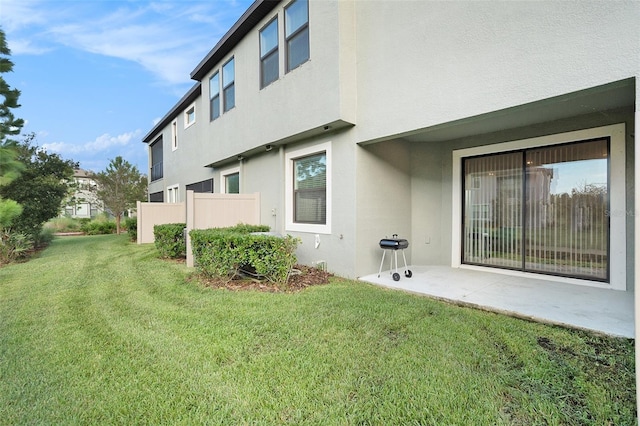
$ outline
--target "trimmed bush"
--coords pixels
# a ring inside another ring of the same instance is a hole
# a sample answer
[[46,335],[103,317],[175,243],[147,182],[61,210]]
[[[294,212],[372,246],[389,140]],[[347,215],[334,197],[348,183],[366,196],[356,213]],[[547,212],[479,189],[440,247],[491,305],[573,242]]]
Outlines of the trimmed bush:
[[130,241],[135,242],[137,241],[137,217],[130,217],[124,220],[124,227],[127,231]]
[[155,245],[162,258],[182,258],[186,257],[186,244],[184,235],[185,223],[175,223],[171,224],[154,225],[154,233]]
[[190,235],[196,266],[203,275],[229,280],[238,274],[241,269],[249,271],[275,284],[286,285],[291,270],[297,261],[295,253],[299,240],[290,236],[282,237],[260,234],[251,234],[251,232],[266,232],[269,228],[264,226],[241,225],[231,228],[200,230],[191,230]]

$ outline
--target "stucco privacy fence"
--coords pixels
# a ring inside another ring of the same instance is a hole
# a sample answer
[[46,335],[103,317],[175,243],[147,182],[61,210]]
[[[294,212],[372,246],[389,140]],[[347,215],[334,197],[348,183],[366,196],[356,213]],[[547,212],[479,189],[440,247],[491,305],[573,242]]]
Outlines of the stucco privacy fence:
[[186,234],[187,266],[194,267],[194,262],[189,231],[196,229],[202,229],[228,227],[243,223],[253,225],[260,225],[260,193],[246,194],[227,194],[197,193],[188,189],[186,193],[186,201],[179,203],[161,203],[137,202],[137,244],[154,243],[153,229],[155,225],[174,223],[186,223]]

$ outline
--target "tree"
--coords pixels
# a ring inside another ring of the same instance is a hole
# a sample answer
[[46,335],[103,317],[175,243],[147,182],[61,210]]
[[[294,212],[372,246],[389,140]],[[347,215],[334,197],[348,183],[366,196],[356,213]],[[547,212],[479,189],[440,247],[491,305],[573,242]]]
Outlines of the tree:
[[105,206],[116,218],[116,230],[119,235],[120,232],[120,225],[122,216],[127,210],[135,207],[137,201],[146,200],[147,188],[147,178],[138,171],[137,167],[124,160],[120,155],[111,160],[105,171],[92,175],[97,184],[96,190],[98,196],[103,202]]
[[[17,151],[15,141],[8,139],[8,136],[18,135],[24,124],[23,119],[16,119],[11,110],[19,107],[18,100],[21,92],[16,89],[11,89],[2,76],[2,74],[13,70],[13,62],[8,58],[10,51],[7,45],[5,34],[0,28],[0,94],[4,98],[0,104],[0,186],[7,185],[16,179],[19,175],[24,166],[17,160]],[[0,198],[0,230],[9,227],[15,218],[23,212],[22,206],[13,200]]]
[[0,196],[14,200],[22,205],[23,211],[14,221],[12,228],[29,236],[37,243],[38,237],[44,223],[58,215],[63,202],[69,191],[69,182],[72,181],[74,169],[78,167],[78,163],[63,159],[57,154],[49,153],[33,144],[35,137],[33,133],[25,136],[22,142],[16,145],[17,155],[17,160],[23,164],[24,168],[19,176],[10,183],[4,186],[0,186]]
[[16,119],[11,110],[20,107],[18,100],[20,95],[20,91],[16,89],[11,89],[2,76],[2,74],[13,71],[13,63],[8,57],[10,54],[10,50],[7,45],[4,31],[0,30],[0,93],[4,98],[0,106],[0,146],[5,147],[10,141],[6,137],[19,134],[24,124],[23,119]]

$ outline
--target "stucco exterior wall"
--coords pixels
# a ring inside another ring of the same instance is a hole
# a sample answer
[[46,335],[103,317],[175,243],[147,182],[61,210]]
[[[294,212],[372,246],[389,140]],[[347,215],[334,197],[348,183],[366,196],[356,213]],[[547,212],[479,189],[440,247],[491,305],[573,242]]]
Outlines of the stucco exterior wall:
[[367,141],[507,108],[635,76],[639,74],[640,42],[640,7],[633,1],[612,3],[604,2],[436,2],[382,0],[374,2],[356,2],[358,71],[357,76],[358,108],[356,132],[358,141]]
[[[410,144],[397,140],[357,148],[357,205],[356,210],[357,220],[356,224],[358,237],[354,255],[356,259],[355,276],[361,276],[378,270],[382,255],[382,250],[379,246],[380,239],[398,234],[398,237],[408,239],[410,245],[405,254],[410,264],[415,243],[411,238],[412,207],[411,188],[411,157]],[[384,269],[388,269],[388,262]]]
[[[235,61],[235,107],[226,112],[206,126],[204,138],[208,141],[208,149],[201,152],[200,161],[204,163],[232,157],[242,152],[287,138],[338,120],[352,120],[355,115],[355,101],[341,102],[341,87],[350,88],[345,95],[352,96],[355,60],[351,52],[340,55],[341,49],[353,49],[354,42],[341,47],[341,25],[347,27],[353,22],[348,19],[344,23],[338,13],[338,1],[323,1],[309,3],[309,14],[310,60],[285,74],[284,23],[283,9],[286,3],[281,4],[266,17],[216,66],[202,80],[203,102],[208,102],[210,77],[232,57]],[[277,15],[279,20],[279,52],[280,70],[279,79],[264,88],[260,89],[259,30]],[[342,75],[346,80],[340,81]]]

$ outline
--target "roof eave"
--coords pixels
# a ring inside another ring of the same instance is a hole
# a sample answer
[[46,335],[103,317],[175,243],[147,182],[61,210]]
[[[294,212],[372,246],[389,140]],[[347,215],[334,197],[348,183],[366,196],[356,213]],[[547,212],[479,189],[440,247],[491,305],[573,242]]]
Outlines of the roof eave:
[[166,126],[178,115],[180,111],[184,109],[196,100],[201,94],[201,83],[197,82],[174,106],[151,130],[142,140],[145,144],[151,142],[160,131]]
[[201,82],[205,75],[233,49],[254,27],[278,5],[281,0],[256,0],[220,40],[213,48],[202,60],[190,74],[191,78]]

